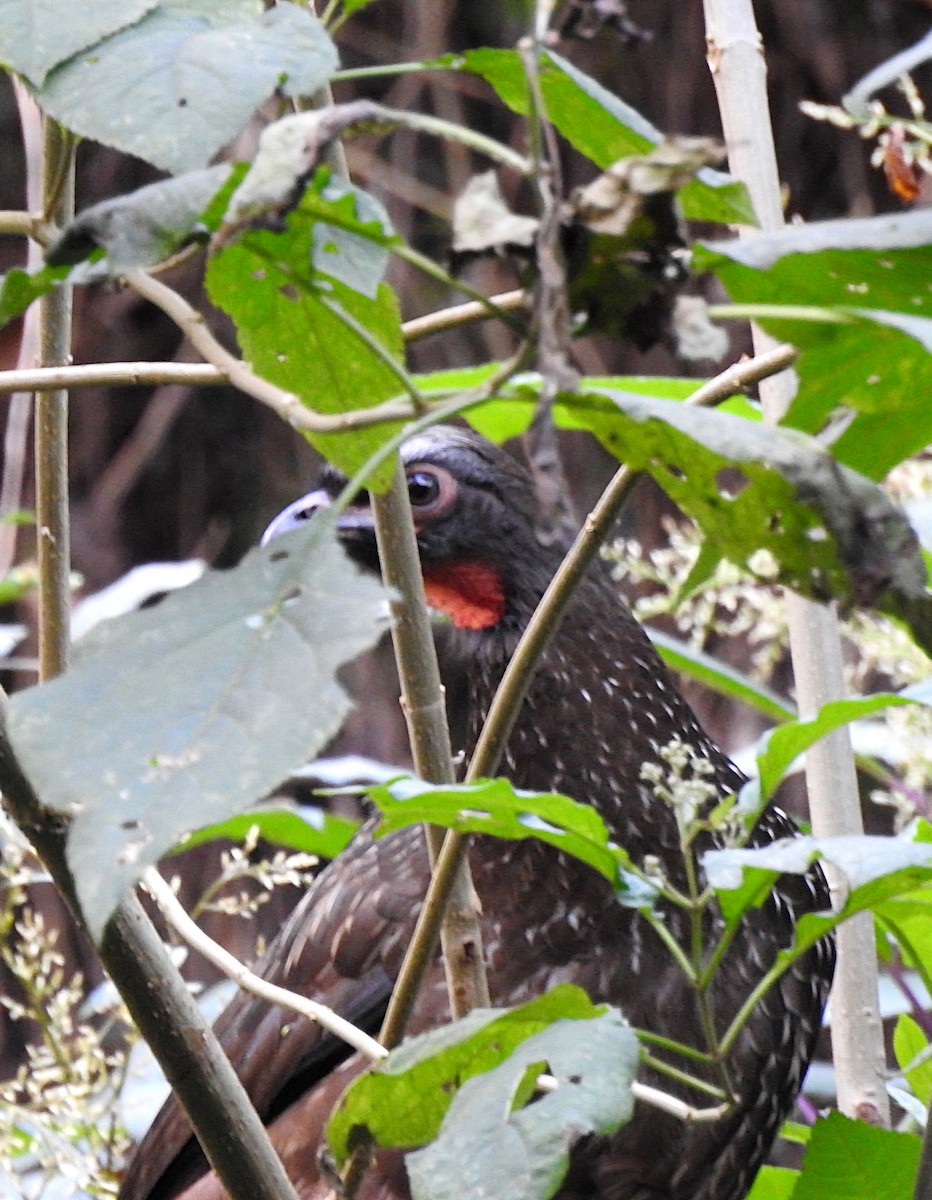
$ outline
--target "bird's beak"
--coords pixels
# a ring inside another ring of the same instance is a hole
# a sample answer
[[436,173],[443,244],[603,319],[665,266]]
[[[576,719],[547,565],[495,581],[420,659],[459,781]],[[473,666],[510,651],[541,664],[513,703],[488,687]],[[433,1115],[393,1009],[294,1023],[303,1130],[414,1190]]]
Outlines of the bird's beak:
[[[260,545],[264,546],[279,536],[297,528],[314,516],[317,511],[330,506],[333,500],[326,490],[318,489],[293,502],[273,519],[262,536]],[[337,520],[337,529],[341,537],[351,540],[354,535],[364,534],[373,530],[373,518],[368,502],[354,504],[346,508]]]

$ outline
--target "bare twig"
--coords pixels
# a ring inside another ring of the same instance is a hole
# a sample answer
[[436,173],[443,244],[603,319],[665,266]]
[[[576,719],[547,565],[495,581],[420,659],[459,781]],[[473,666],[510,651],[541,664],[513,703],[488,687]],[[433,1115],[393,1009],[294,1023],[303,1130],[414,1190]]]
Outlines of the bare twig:
[[[70,607],[70,538],[68,476],[68,395],[64,390],[44,391],[36,395],[35,424],[37,554],[38,558],[39,680],[48,679],[64,671],[68,659]],[[43,123],[42,198],[44,217],[58,224],[66,224],[74,210],[74,138],[47,116]],[[70,355],[72,290],[66,285],[42,297],[39,304],[39,364],[55,365],[67,362]]]
[[528,300],[527,294],[522,288],[490,297],[488,302],[474,301],[442,309],[405,322],[403,329],[405,339],[408,343],[439,332],[444,332],[460,326],[497,316],[496,311],[490,311],[490,304],[503,311],[521,310],[527,306]]
[[380,1043],[324,1005],[271,983],[254,973],[205,933],[187,913],[172,889],[155,868],[149,868],[143,875],[142,882],[172,927],[183,939],[244,990],[314,1021],[373,1061],[380,1061],[388,1052]]
[[687,1124],[711,1123],[719,1120],[729,1112],[732,1107],[730,1101],[711,1108],[697,1109],[655,1088],[634,1081],[631,1086],[634,1098],[659,1110],[669,1113]]
[[552,127],[549,123],[540,82],[540,53],[551,6],[548,0],[535,0],[531,34],[520,45],[521,60],[528,86],[529,102],[529,139],[534,172],[532,182],[540,218],[535,241],[537,276],[534,299],[538,367],[541,375],[540,397],[528,435],[528,460],[534,479],[540,514],[538,537],[550,543],[571,533],[573,525],[559,447],[559,438],[552,419],[552,405],[559,391],[572,391],[579,378],[570,356],[571,319],[561,241],[562,231],[560,216],[562,186],[558,151]]
[[[252,972],[201,930],[189,916],[168,884],[153,867],[143,875],[143,883],[174,930],[193,948],[203,955],[244,990],[318,1023],[375,1063],[385,1059],[389,1052],[383,1044],[351,1024],[323,1005],[270,983]],[[698,1109],[656,1088],[634,1082],[632,1088],[635,1099],[670,1114],[687,1123],[701,1123],[719,1119],[730,1108],[727,1103],[709,1109]],[[553,1076],[544,1074],[538,1077],[536,1085],[541,1092],[554,1092],[560,1084]],[[698,1086],[701,1081],[689,1080]]]
[[[705,0],[709,61],[717,91],[732,171],[747,184],[761,226],[766,232],[783,226],[779,181],[767,99],[764,61],[750,0]],[[837,930],[838,968],[834,987],[832,1037],[840,1106],[845,1113],[882,1124],[889,1124],[889,1104],[884,1084],[884,1047],[877,995],[877,969],[872,917],[862,913]],[[836,611],[789,593],[787,599],[791,651],[801,717],[812,717],[826,701],[845,695]],[[863,833],[854,763],[847,728],[842,728],[818,742],[806,755],[806,771],[813,827],[819,836]],[[771,421],[779,420],[792,394],[792,382],[784,373],[761,384],[760,392],[765,415]],[[772,341],[754,326],[754,343],[759,354],[772,349]]]
[[127,362],[21,369],[0,372],[0,393],[46,390],[63,388],[145,386],[168,384],[180,384],[190,386],[214,386],[229,382],[229,377],[215,366],[208,364],[167,362]]
[[[3,470],[0,488],[0,512],[8,513],[22,509],[27,456],[29,452],[29,435],[33,413],[33,386],[25,385],[16,389],[9,405],[3,443]],[[38,211],[41,204],[41,171],[39,167],[42,137],[42,115],[23,81],[14,75],[11,79],[22,133],[26,167],[26,204],[28,209]],[[42,264],[40,243],[31,239],[36,222],[31,213],[7,213],[0,214],[0,228],[28,236],[27,268],[34,271]],[[32,366],[38,359],[38,308],[32,305],[24,317],[17,358],[20,367]],[[0,527],[0,577],[5,576],[15,562],[18,526],[12,521]]]
[[742,393],[749,386],[790,367],[798,356],[798,351],[794,346],[780,345],[732,365],[725,369],[718,375],[701,386],[688,397],[690,405],[706,407],[715,405],[734,395]]

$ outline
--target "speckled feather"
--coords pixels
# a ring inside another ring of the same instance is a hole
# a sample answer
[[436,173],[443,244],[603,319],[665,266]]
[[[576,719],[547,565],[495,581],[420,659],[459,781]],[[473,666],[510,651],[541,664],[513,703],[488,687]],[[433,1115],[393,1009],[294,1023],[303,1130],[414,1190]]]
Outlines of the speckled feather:
[[[674,817],[640,779],[642,767],[675,735],[713,762],[715,785],[723,796],[740,786],[743,777],[703,732],[644,634],[609,584],[598,574],[581,587],[541,666],[507,746],[503,770],[519,788],[562,791],[593,804],[635,859],[654,854],[676,879],[682,868]],[[584,865],[535,840],[512,842],[476,837],[469,856],[483,911],[483,933],[493,1003],[517,1004],[564,980],[584,986],[593,998],[617,1004],[633,1024],[697,1046],[704,1045],[692,990],[641,916],[616,904],[608,883]],[[792,1103],[815,1044],[834,960],[831,943],[820,943],[760,1002],[727,1063],[740,1100],[733,1114],[717,1124],[689,1126],[639,1105],[630,1124],[611,1138],[588,1138],[577,1146],[559,1200],[741,1200]],[[410,936],[429,874],[421,832],[410,828],[375,843],[365,828],[345,854],[321,874],[268,951],[260,970],[275,982],[321,999],[357,1023],[375,1030]],[[406,463],[441,463],[459,483],[455,506],[449,513],[416,522],[424,570],[459,558],[489,564],[505,584],[506,612],[493,628],[457,631],[457,650],[470,682],[471,746],[517,638],[556,567],[556,552],[542,549],[534,538],[530,482],[522,467],[494,447],[461,431],[437,430],[405,446]],[[341,1063],[340,1045],[315,1027],[248,996],[238,996],[216,1026],[304,1200],[323,1200],[330,1188],[315,1166],[322,1125],[337,1096],[362,1065],[354,1056]],[[750,914],[722,962],[710,996],[720,1030],[790,938],[799,914],[828,906],[828,891],[819,869],[804,877],[783,877],[769,902]],[[164,1200],[179,1194],[205,1168],[184,1116],[171,1099],[137,1151],[121,1193],[122,1200]],[[401,1200],[408,1195],[402,1160],[398,1153],[379,1153],[361,1189],[360,1200]],[[416,1006],[411,1033],[449,1018],[443,972],[435,962]],[[789,818],[771,808],[759,823],[753,840],[758,844],[794,834]],[[192,1200],[215,1200],[224,1194],[212,1176],[204,1176],[185,1193]],[[648,1072],[642,1078],[699,1104],[702,1099]],[[686,928],[679,913],[670,912],[667,922],[685,942]],[[372,547],[356,544],[355,556],[365,561]]]

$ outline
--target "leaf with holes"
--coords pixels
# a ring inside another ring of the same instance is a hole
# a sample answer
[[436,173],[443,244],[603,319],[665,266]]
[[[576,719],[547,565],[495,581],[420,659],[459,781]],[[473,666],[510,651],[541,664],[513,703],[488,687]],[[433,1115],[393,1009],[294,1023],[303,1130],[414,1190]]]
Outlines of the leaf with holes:
[[817,222],[735,241],[702,244],[695,248],[694,269],[714,271],[737,303],[771,306],[757,318],[773,335],[796,344],[802,352],[796,363],[800,384],[783,423],[815,434],[831,419],[839,417],[831,451],[838,460],[874,479],[881,479],[898,462],[932,442],[932,414],[925,400],[932,381],[932,293],[929,283],[932,237],[932,213],[919,210],[876,217]]
[[116,31],[52,70],[37,93],[37,101],[46,113],[77,133],[137,156],[171,174],[203,167],[227,143],[237,135],[259,106],[278,90],[288,96],[309,96],[325,84],[338,65],[336,50],[318,19],[298,4],[281,3],[265,11],[241,0],[187,0],[182,4],[160,4],[129,27]]
[[[297,395],[310,408],[321,413],[343,413],[374,405],[404,391],[401,370],[403,345],[397,300],[391,289],[374,278],[384,266],[384,250],[364,234],[387,237],[372,210],[360,208],[357,194],[342,189],[331,199],[327,172],[319,172],[281,231],[248,229],[221,249],[208,264],[207,283],[211,299],[233,317],[244,356],[263,377]],[[329,460],[348,473],[356,471],[400,426],[395,423],[370,428],[309,435],[312,442]],[[348,235],[354,255],[366,258],[366,270],[346,257],[347,241],[336,238],[335,228]],[[377,477],[384,482],[390,477],[390,468]],[[335,276],[335,256],[344,264]]]
[[338,1163],[342,1163],[358,1140],[367,1140],[378,1146],[408,1148],[425,1144],[436,1136],[457,1088],[463,1081],[497,1066],[519,1045],[558,1021],[572,1024],[579,1030],[607,1014],[606,1006],[595,1006],[579,987],[563,983],[550,989],[545,995],[511,1009],[477,1009],[458,1021],[409,1039],[375,1067],[352,1083],[334,1110],[327,1127],[327,1138]]
[[[546,1200],[556,1192],[566,1172],[572,1147],[589,1134],[610,1134],[630,1119],[634,1107],[631,1087],[638,1064],[638,1040],[617,1011],[611,1010],[586,1022],[561,1020],[523,1042],[500,1066],[466,1081],[454,1097],[435,1142],[405,1159],[414,1200],[478,1200],[490,1196],[506,1196],[518,1200]],[[533,1099],[537,1077],[545,1072],[557,1080],[556,1090]]]
[[[646,470],[703,529],[703,551],[682,591],[698,589],[723,557],[756,574],[764,583],[781,583],[819,600],[837,596],[868,604],[908,622],[921,646],[932,647],[932,604],[925,586],[926,570],[917,539],[904,514],[877,484],[838,464],[816,440],[795,430],[769,427],[736,412],[698,409],[655,394],[591,388],[585,392],[559,395],[553,409],[554,421],[563,428],[590,430],[608,450],[634,470]],[[521,379],[504,398],[475,407],[467,416],[487,437],[513,436],[529,427],[539,388],[537,379]]]
[[336,669],[373,643],[386,626],[384,589],[349,563],[335,537],[330,517],[320,516],[303,529],[249,554],[235,570],[209,573],[156,606],[99,625],[79,644],[73,669],[59,679],[18,693],[9,704],[9,733],[18,758],[44,804],[73,817],[68,840],[68,857],[88,924],[97,936],[126,888],[190,829],[220,821],[254,803],[325,745],[339,727],[351,704],[335,678]]
[[[721,556],[760,574],[764,582],[781,583],[819,600],[838,596],[904,615],[922,645],[932,646],[932,614],[925,586],[925,568],[916,537],[902,512],[878,485],[839,464],[814,440],[795,430],[768,427],[727,413],[697,409],[669,401],[606,391],[559,398],[553,414],[561,427],[590,429],[603,445],[632,468],[648,471],[686,513],[701,525],[705,539],[704,552],[687,585],[698,588]],[[761,564],[760,550],[770,551],[774,561]]]

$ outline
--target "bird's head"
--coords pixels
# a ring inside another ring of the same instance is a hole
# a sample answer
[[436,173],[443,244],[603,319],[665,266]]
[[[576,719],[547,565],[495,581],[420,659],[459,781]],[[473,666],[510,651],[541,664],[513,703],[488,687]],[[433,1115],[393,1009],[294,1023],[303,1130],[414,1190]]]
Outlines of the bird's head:
[[[404,443],[401,450],[428,602],[431,606],[447,614],[458,628],[481,629],[498,626],[509,617],[520,619],[528,615],[543,592],[553,567],[542,562],[546,556],[535,536],[535,500],[532,480],[524,467],[506,452],[467,429],[439,426],[421,432]],[[339,535],[351,557],[362,566],[377,570],[378,560],[369,495],[363,492],[345,509],[338,522]],[[290,505],[272,521],[263,537],[264,543],[307,520],[335,499],[346,479],[328,469],[317,489]]]

